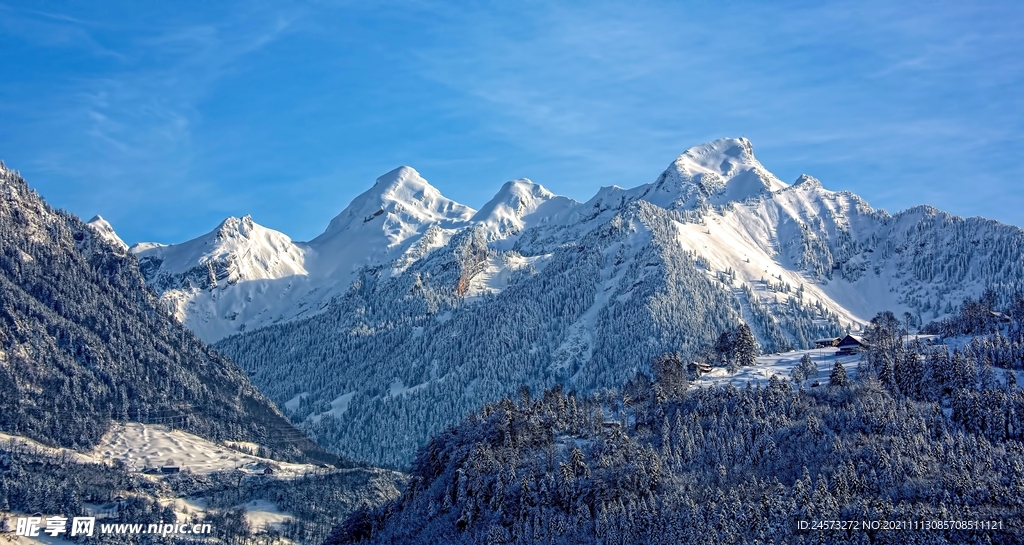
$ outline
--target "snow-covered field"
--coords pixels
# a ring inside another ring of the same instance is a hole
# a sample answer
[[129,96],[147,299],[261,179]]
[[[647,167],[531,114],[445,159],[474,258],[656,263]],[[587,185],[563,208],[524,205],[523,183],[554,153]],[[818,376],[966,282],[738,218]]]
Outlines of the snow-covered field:
[[792,351],[780,354],[765,355],[757,358],[757,365],[739,368],[737,374],[730,374],[725,368],[717,367],[694,382],[693,385],[698,387],[713,386],[720,386],[731,383],[738,387],[745,385],[749,382],[753,384],[765,384],[773,375],[790,380],[790,373],[805,354],[809,354],[817,365],[818,375],[807,380],[804,385],[810,387],[817,381],[822,385],[827,384],[829,374],[837,359],[841,361],[848,374],[853,376],[860,356],[835,357],[836,348]]
[[287,521],[295,519],[291,514],[281,511],[275,504],[266,500],[254,500],[247,503],[243,506],[246,510],[246,518],[251,527],[256,531],[269,527],[275,527]]
[[[260,499],[247,502],[233,507],[245,509],[247,521],[255,532],[268,527],[278,526],[287,521],[294,520],[294,516],[281,510],[277,505],[272,502]],[[171,506],[175,512],[179,523],[186,523],[195,515],[205,513],[208,507],[204,500],[198,500],[178,498],[167,498],[161,501],[161,506]]]
[[[28,438],[0,433],[0,443],[14,444],[35,448],[44,453],[59,456],[64,455],[78,463],[112,463],[117,460],[123,461],[131,471],[141,472],[147,469],[158,469],[164,466],[178,466],[182,470],[200,474],[235,469],[252,474],[261,474],[267,466],[274,468],[274,478],[292,478],[316,471],[316,466],[276,461],[249,454],[225,444],[217,444],[189,433],[160,426],[137,423],[116,424],[90,452],[80,452],[63,448],[48,447]],[[254,530],[277,525],[294,518],[269,501],[256,500],[237,507],[245,507],[248,522]],[[6,519],[12,533],[0,533],[0,543],[64,545],[73,542],[43,534],[35,537],[15,536],[13,532],[17,517],[32,514],[0,512],[0,520]],[[206,506],[203,502],[174,497],[161,500],[163,505],[172,505],[181,523],[187,522],[193,514],[205,512]],[[240,448],[255,448],[250,444],[232,444]],[[44,513],[44,518],[55,514]]]
[[[730,374],[726,368],[717,367],[693,383],[696,387],[713,386],[720,386],[730,383],[738,387],[748,383],[764,385],[772,376],[793,380],[789,375],[805,354],[810,356],[817,367],[818,373],[803,382],[803,386],[808,387],[825,386],[829,379],[829,375],[837,360],[841,362],[849,378],[857,379],[857,367],[862,355],[844,356],[836,357],[837,347],[790,351],[778,354],[759,355],[756,366],[740,367],[736,374]],[[911,343],[917,340],[923,343],[942,343],[951,348],[960,346],[969,341],[963,338],[941,340],[937,335],[909,335],[904,337],[904,343]]]
[[313,471],[315,466],[274,461],[211,442],[205,439],[179,430],[172,430],[164,427],[138,423],[116,424],[94,449],[85,455],[94,461],[111,462],[121,459],[130,469],[141,471],[147,468],[159,468],[163,466],[178,466],[183,470],[189,470],[195,473],[208,473],[221,470],[238,469],[253,471],[260,471],[269,465],[280,468],[274,474],[280,476],[294,476]]
[[268,466],[273,466],[275,476],[282,477],[299,476],[317,470],[316,466],[275,461],[257,456],[178,430],[172,430],[162,426],[137,423],[116,424],[91,451],[82,452],[56,447],[47,447],[29,438],[0,433],[0,442],[6,444],[10,442],[37,448],[42,452],[53,455],[69,455],[73,461],[80,463],[112,463],[116,460],[123,461],[130,470],[142,472],[147,468],[158,469],[163,466],[177,466],[181,469],[200,474],[223,470],[238,469],[249,472],[260,472]]

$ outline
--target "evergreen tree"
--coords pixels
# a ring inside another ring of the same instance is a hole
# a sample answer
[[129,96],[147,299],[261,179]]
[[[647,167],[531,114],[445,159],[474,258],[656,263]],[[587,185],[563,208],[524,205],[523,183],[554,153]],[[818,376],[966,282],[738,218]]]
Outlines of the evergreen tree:
[[714,346],[714,351],[718,359],[718,363],[727,366],[731,366],[735,357],[735,347],[736,341],[734,331],[730,330],[726,330],[721,332]]
[[799,363],[799,367],[803,369],[805,376],[809,378],[818,376],[818,369],[817,365],[814,361],[810,354],[805,354],[801,358]]
[[829,377],[829,385],[833,387],[843,387],[848,384],[848,380],[846,372],[841,362],[837,360],[834,365]]
[[807,378],[806,371],[802,365],[795,365],[791,370],[790,375],[793,381],[799,385],[803,383]]
[[756,359],[759,352],[758,344],[749,326],[742,322],[738,327],[736,334],[735,349],[736,359],[741,366],[751,366],[756,365]]
[[678,399],[684,395],[688,386],[688,380],[686,367],[678,353],[672,354],[667,353],[655,358],[652,367],[655,378],[655,386],[666,399]]
[[867,361],[870,371],[876,374],[882,373],[884,368],[889,379],[895,366],[894,360],[902,351],[902,327],[899,321],[891,311],[884,311],[878,313],[867,326],[865,332],[865,339],[869,345]]

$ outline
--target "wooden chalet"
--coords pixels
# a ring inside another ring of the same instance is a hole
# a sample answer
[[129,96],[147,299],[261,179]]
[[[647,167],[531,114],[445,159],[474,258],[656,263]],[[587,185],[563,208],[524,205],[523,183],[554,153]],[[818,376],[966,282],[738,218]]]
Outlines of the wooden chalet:
[[691,362],[688,366],[688,370],[691,375],[698,376],[709,372],[713,370],[713,366],[707,363],[703,362]]
[[836,347],[842,339],[842,337],[834,337],[830,338],[826,338],[820,339],[814,341],[814,346],[817,348],[827,348]]
[[989,311],[990,316],[996,321],[1002,323],[1007,323],[1011,322],[1011,318],[1007,315],[1003,313],[994,311]]
[[167,474],[180,472],[181,466],[171,459],[167,461],[167,463],[161,466],[160,469],[161,472]]
[[855,355],[868,348],[868,344],[862,337],[853,335],[847,335],[840,340],[835,346],[840,349],[838,350],[835,355],[840,356],[851,355]]

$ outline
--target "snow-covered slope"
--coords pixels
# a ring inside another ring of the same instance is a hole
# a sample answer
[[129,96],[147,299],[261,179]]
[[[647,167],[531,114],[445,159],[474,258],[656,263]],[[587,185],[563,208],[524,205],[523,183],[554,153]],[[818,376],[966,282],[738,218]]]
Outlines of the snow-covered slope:
[[108,242],[119,251],[124,252],[128,250],[128,246],[116,233],[111,225],[105,219],[96,214],[86,225],[93,229],[102,239]]
[[275,461],[244,452],[236,447],[244,446],[256,453],[258,445],[220,444],[186,432],[167,428],[163,426],[129,422],[116,424],[105,434],[98,445],[85,455],[95,462],[112,463],[119,460],[134,471],[165,466],[175,466],[200,474],[261,465],[266,466],[272,464],[280,469],[277,475],[293,477],[315,472],[317,466],[313,464],[304,464]]
[[180,244],[166,245],[143,243],[134,245],[131,250],[139,258],[140,268],[148,283],[162,293],[161,299],[172,311],[175,317],[207,341],[253,326],[270,322],[261,318],[278,318],[286,314],[286,307],[294,307],[293,316],[301,309],[292,289],[296,283],[304,285],[308,273],[305,268],[307,249],[295,244],[285,235],[255,223],[249,215],[241,218],[229,217],[212,232]]
[[[302,271],[272,279],[248,277],[215,285],[163,287],[165,300],[186,299],[184,321],[211,341],[240,330],[245,334],[224,339],[217,346],[247,368],[256,383],[328,446],[356,459],[387,464],[405,464],[416,445],[484,403],[510,394],[522,383],[538,389],[560,383],[584,391],[622,383],[665,350],[691,355],[740,322],[748,323],[766,353],[805,347],[815,338],[858,329],[881,309],[927,321],[952,311],[955,304],[993,284],[1010,294],[1024,279],[1024,231],[981,218],[961,219],[924,206],[893,215],[873,208],[853,193],[831,191],[806,174],[788,186],[755,159],[750,141],[741,138],[717,140],[685,151],[651,182],[631,188],[605,187],[583,204],[554,194],[527,180],[508,181],[478,212],[448,200],[407,166],[385,175],[332,221],[323,235],[307,243],[294,243]],[[158,265],[154,270],[178,279],[201,263],[199,257],[182,265]],[[254,259],[234,248],[225,262]],[[209,309],[197,320],[197,308]]]
[[400,167],[378,178],[373,187],[362,194],[330,222],[324,233],[309,242],[293,242],[288,236],[255,223],[250,216],[228,218],[212,232],[181,244],[140,243],[132,247],[148,282],[162,293],[162,298],[176,316],[206,341],[212,342],[230,334],[322,312],[330,298],[346,291],[361,269],[389,263],[410,252],[424,252],[444,242],[454,230],[468,224],[475,211],[445,197],[410,167]]
[[494,197],[473,216],[472,221],[484,225],[492,239],[501,239],[518,234],[524,229],[549,222],[560,213],[577,204],[571,199],[555,195],[542,186],[527,179],[520,179],[505,183]]
[[309,242],[308,246],[313,250],[311,269],[319,275],[338,281],[350,280],[360,268],[386,263],[400,256],[432,226],[443,231],[465,226],[476,211],[445,197],[410,167],[400,167],[378,178],[372,188],[355,198],[349,206],[331,221],[324,233]]

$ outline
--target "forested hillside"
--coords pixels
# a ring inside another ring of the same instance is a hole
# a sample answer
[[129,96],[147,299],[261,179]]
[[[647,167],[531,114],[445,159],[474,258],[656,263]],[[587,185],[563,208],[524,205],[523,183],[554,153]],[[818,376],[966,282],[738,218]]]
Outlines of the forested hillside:
[[255,442],[277,456],[334,460],[295,430],[277,409],[251,385],[240,369],[227,358],[215,352],[170,317],[143,282],[135,258],[71,214],[50,208],[19,175],[0,165],[0,409],[0,430],[50,444],[81,449],[93,446],[108,429],[112,420],[167,424],[216,441],[231,440]]
[[[1024,443],[1024,395],[1013,372],[1022,370],[1024,338],[983,337],[954,350],[900,342],[899,322],[891,313],[878,316],[868,329],[874,347],[854,370],[835,365],[822,387],[797,388],[786,379],[773,378],[763,387],[686,388],[681,366],[661,365],[653,383],[641,375],[619,390],[604,390],[585,397],[556,388],[533,397],[528,390],[490,405],[434,439],[416,454],[410,486],[397,501],[358,513],[337,529],[331,543],[602,543],[655,544],[700,543],[1017,543],[1024,537]],[[800,529],[799,521],[911,521],[917,529]],[[946,528],[924,529],[926,521],[945,521]]]

